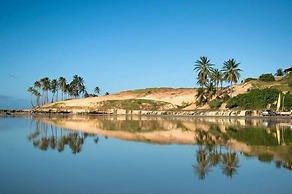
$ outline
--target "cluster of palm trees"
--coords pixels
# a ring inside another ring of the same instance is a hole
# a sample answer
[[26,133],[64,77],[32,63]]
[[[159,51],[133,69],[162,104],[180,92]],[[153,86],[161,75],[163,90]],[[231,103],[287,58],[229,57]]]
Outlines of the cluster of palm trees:
[[205,179],[206,175],[210,172],[211,168],[220,165],[223,174],[230,178],[236,173],[239,166],[239,159],[236,152],[229,151],[225,152],[222,152],[221,148],[221,146],[219,152],[217,149],[216,143],[215,141],[209,133],[203,130],[198,130],[195,138],[198,145],[199,146],[197,152],[195,165],[194,163],[193,167],[194,171],[200,180]]
[[[27,91],[32,95],[30,96],[35,96],[36,98],[36,106],[45,105],[43,104],[49,103],[49,93],[50,91],[51,96],[51,100],[50,102],[54,102],[60,100],[64,100],[70,98],[75,98],[86,97],[90,96],[87,91],[85,85],[84,79],[78,75],[74,75],[73,80],[69,83],[68,84],[66,78],[62,77],[57,78],[59,79],[54,79],[50,80],[47,76],[37,81],[35,81],[33,86],[29,87]],[[97,94],[101,93],[100,92],[100,88],[96,86],[94,92]],[[33,107],[35,106],[33,103],[32,97],[31,99],[31,103]],[[59,96],[59,91],[61,94],[61,96]]]
[[222,85],[224,81],[230,83],[229,92],[231,95],[232,91],[232,87],[234,83],[237,83],[240,77],[240,73],[241,69],[239,68],[238,67],[240,63],[237,63],[235,59],[230,59],[226,61],[224,61],[223,66],[221,70],[214,68],[214,66],[206,56],[203,56],[199,58],[201,59],[195,61],[195,65],[194,69],[197,73],[197,82],[200,86],[200,88],[199,88],[196,96],[197,100],[197,105],[202,105],[208,102],[216,93],[219,88],[219,83],[221,87],[222,90]]

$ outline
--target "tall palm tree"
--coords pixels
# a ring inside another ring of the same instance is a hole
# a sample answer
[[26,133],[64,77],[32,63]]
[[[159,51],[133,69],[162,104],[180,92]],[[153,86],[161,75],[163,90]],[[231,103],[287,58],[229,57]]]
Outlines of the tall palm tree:
[[86,88],[84,83],[84,79],[81,77],[77,75],[75,75],[74,74],[73,79],[70,84],[70,95],[76,97],[80,97],[80,94],[85,94],[86,92]]
[[50,79],[47,77],[43,78],[40,80],[40,82],[42,86],[43,96],[42,94],[43,98],[43,104],[48,103],[49,99],[48,101],[48,92],[50,89]]
[[35,87],[38,91],[39,93],[40,91],[42,86],[40,82],[41,81],[35,81],[34,84],[34,89]]
[[97,85],[97,87],[95,87],[94,91],[97,95],[100,94],[100,89]]
[[207,57],[203,56],[201,58],[195,62],[195,66],[194,70],[197,72],[198,72],[197,77],[199,85],[203,87],[204,86],[206,85],[213,69],[214,64],[210,63],[210,61]]
[[40,98],[41,96],[40,91],[42,86],[40,81],[35,81],[34,84],[34,88],[38,91],[36,92],[35,92],[37,99],[37,106],[41,105],[40,104]]
[[31,104],[33,108],[34,106],[32,99],[33,94],[34,96],[34,90],[36,90],[32,87],[30,87],[26,90],[30,93],[31,93]]
[[52,94],[52,98],[51,102],[55,101],[54,100],[55,95],[56,93],[56,102],[58,97],[58,92],[59,86],[58,88],[58,83],[57,79],[53,79],[53,81],[52,79],[50,83],[50,87]]
[[228,59],[230,60],[224,62],[223,65],[222,71],[223,73],[223,79],[229,83],[230,83],[231,93],[232,91],[232,89],[233,83],[237,83],[237,82],[240,77],[240,73],[238,72],[243,71],[239,68],[238,67],[240,63],[237,63],[236,60],[232,59]]
[[61,100],[64,100],[64,95],[66,92],[66,86],[67,82],[66,84],[66,78],[62,77],[59,77],[58,81],[59,87],[62,93],[62,94]]
[[70,84],[66,84],[64,91],[65,96],[66,94],[66,100],[70,95],[71,97],[71,90],[70,92],[71,88],[70,90]]
[[30,93],[31,93],[31,103],[32,107],[35,107],[32,100],[32,98],[33,94],[36,98],[36,103],[38,107],[40,105],[39,100],[41,95],[40,94],[37,89],[33,88],[34,87],[30,87],[26,90]]
[[221,84],[221,89],[222,87],[222,83],[223,77],[222,72],[218,69],[213,69],[212,73],[211,74],[211,81],[212,81],[214,82],[216,87],[218,88],[220,82]]

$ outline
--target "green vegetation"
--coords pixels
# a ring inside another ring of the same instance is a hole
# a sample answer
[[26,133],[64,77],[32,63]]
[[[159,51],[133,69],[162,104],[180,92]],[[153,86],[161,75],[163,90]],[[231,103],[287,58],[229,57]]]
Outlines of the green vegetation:
[[128,99],[126,100],[109,100],[97,103],[96,108],[107,109],[116,108],[128,110],[150,110],[152,111],[159,110],[165,106],[167,105],[171,105],[172,107],[172,104],[165,102],[161,101],[157,101],[144,99]]
[[47,107],[50,108],[62,108],[60,107],[65,105],[65,103],[59,102],[57,103],[55,103]]
[[237,63],[236,60],[232,59],[228,59],[230,60],[224,62],[223,65],[222,71],[223,73],[223,80],[227,81],[229,84],[230,82],[231,90],[232,93],[232,84],[237,82],[238,81],[240,77],[240,73],[238,72],[242,71],[242,70],[238,68],[238,67],[240,63]]
[[275,76],[284,76],[285,73],[284,72],[282,68],[281,68],[277,69],[277,70],[275,74]]
[[132,90],[132,92],[139,93],[147,93],[155,91],[163,90],[167,89],[171,89],[172,88],[162,87],[160,88],[150,88],[140,89]]
[[[201,106],[207,103],[213,107],[210,108],[217,108],[219,103],[218,101],[209,102],[214,98],[212,97],[220,98],[220,93],[222,94],[223,89],[222,86],[223,81],[230,83],[230,86],[225,93],[232,94],[233,89],[232,88],[233,84],[237,82],[240,77],[240,73],[241,69],[238,67],[240,63],[237,63],[235,59],[230,59],[224,62],[222,70],[220,70],[213,68],[214,64],[209,61],[211,60],[204,56],[197,60],[196,60],[194,69],[197,73],[197,82],[200,86],[196,95],[196,105]],[[220,82],[221,87],[219,90],[218,86]],[[220,100],[221,104],[224,101]],[[219,94],[216,96],[217,92]]]
[[214,100],[213,100],[208,103],[210,108],[212,109],[216,109],[220,108],[223,102],[221,101],[223,100],[216,99]]
[[226,129],[227,135],[230,137],[228,138],[233,138],[237,140],[238,141],[243,142],[249,145],[254,146],[277,146],[278,144],[277,140],[272,133],[268,133],[262,128],[243,129],[239,130],[238,130],[234,128],[230,127]]
[[249,81],[258,80],[255,78],[248,77],[250,78],[246,78],[244,81],[244,83],[251,82]]
[[[34,85],[28,88],[27,90],[31,95],[36,97],[36,101],[35,99],[36,104],[34,104],[32,98],[31,100],[31,104],[33,107],[43,105],[50,102],[55,102],[59,100],[64,100],[69,98],[78,98],[83,97],[96,96],[97,95],[89,94],[87,92],[84,79],[78,75],[74,75],[73,80],[69,83],[68,84],[66,78],[62,77],[58,79],[53,79],[51,80],[47,77],[41,79],[37,81],[35,81]],[[99,87],[95,87],[95,93],[99,94],[100,93],[100,89]],[[49,92],[51,92],[52,99],[49,102]],[[59,96],[59,91],[61,94],[61,99]]]
[[235,108],[237,107],[245,109],[261,109],[266,108],[268,104],[273,104],[277,99],[280,91],[274,89],[267,88],[262,90],[258,89],[253,89],[249,91],[250,92],[244,94],[240,94],[228,100],[227,103],[226,108]]
[[275,77],[270,73],[266,74],[263,74],[259,76],[259,79],[260,81],[269,82],[275,81]]

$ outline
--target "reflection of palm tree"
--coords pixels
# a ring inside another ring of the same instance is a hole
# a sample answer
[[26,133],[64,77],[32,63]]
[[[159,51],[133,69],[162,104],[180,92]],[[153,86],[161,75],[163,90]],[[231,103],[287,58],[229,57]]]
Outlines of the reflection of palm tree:
[[205,144],[206,140],[206,138],[207,132],[206,132],[202,130],[198,129],[196,132],[196,134],[195,139],[198,145],[201,146]]
[[47,150],[49,146],[49,139],[47,138],[42,138],[38,145],[38,147],[42,150]]
[[199,149],[197,152],[197,162],[193,165],[192,165],[195,172],[200,180],[206,179],[205,178],[207,174],[210,170],[211,167],[210,162],[208,158],[207,154],[205,150]]
[[98,143],[99,139],[99,137],[97,136],[95,137],[93,138],[95,139],[93,139],[96,145]]
[[214,147],[215,146],[215,142],[209,134],[205,131],[198,129],[196,133],[195,139],[198,145],[200,146],[205,145],[208,149],[209,150],[211,151]]
[[216,148],[216,150],[211,153],[210,152],[209,159],[212,167],[213,166],[217,166],[220,162],[221,156],[219,152],[217,150]]
[[[57,149],[59,153],[60,152],[64,151],[66,145],[68,145],[72,151],[73,154],[76,154],[80,152],[84,143],[85,139],[88,137],[92,137],[96,144],[98,141],[98,136],[93,134],[84,133],[78,132],[71,132],[66,130],[64,134],[62,128],[60,131],[60,135],[58,134],[58,130],[51,125],[46,124],[39,121],[36,121],[35,127],[35,131],[29,133],[31,134],[27,135],[27,139],[32,142],[34,146],[42,150],[48,150],[49,148],[53,150]],[[51,135],[48,134],[48,127],[52,128],[51,129]]]
[[222,156],[222,173],[231,178],[236,172],[238,167],[239,167],[239,159],[236,153],[234,152],[227,152],[229,153],[224,153]]

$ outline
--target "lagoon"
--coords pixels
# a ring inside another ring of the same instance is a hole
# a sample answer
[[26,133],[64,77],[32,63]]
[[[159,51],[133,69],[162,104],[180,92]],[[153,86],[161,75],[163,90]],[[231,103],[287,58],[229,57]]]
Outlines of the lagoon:
[[269,194],[276,193],[291,193],[292,189],[290,185],[292,178],[291,166],[292,162],[292,123],[289,119],[259,118],[179,117],[114,116],[30,116],[26,117],[0,117],[0,193],[125,193],[129,194],[134,193],[241,193]]

